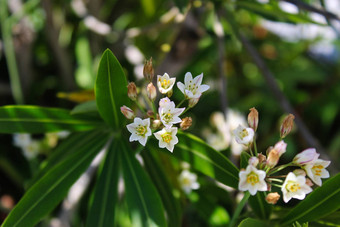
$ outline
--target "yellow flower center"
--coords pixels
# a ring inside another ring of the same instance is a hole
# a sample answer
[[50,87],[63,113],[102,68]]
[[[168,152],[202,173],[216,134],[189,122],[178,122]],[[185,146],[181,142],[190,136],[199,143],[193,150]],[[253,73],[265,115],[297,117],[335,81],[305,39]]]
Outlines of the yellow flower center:
[[291,181],[289,181],[286,185],[286,189],[290,192],[295,192],[301,189],[300,185],[298,183]]
[[173,117],[171,113],[163,113],[163,117],[164,121],[168,123],[169,122],[173,119]]
[[247,130],[245,129],[243,129],[240,133],[240,137],[243,138],[249,135]]
[[147,132],[147,127],[146,126],[138,125],[138,127],[136,129],[136,134],[141,136],[145,136],[145,135]]
[[253,186],[260,181],[259,180],[259,179],[257,174],[253,172],[251,172],[251,173],[247,175],[247,183],[252,185]]
[[312,169],[315,175],[320,176],[321,176],[322,169],[325,168],[321,165],[316,165],[312,167]]
[[163,141],[163,142],[170,143],[171,139],[172,141],[172,137],[171,133],[167,132],[166,132],[162,134],[161,137]]
[[170,84],[170,80],[163,79],[163,80],[162,82],[160,78],[161,83],[161,87],[167,89],[168,88]]
[[183,178],[182,180],[182,184],[185,185],[190,185],[191,183],[190,179],[186,178]]
[[193,84],[193,81],[190,81],[187,87],[187,90],[191,91],[193,94],[194,95],[195,95],[198,88],[199,87],[195,84]]

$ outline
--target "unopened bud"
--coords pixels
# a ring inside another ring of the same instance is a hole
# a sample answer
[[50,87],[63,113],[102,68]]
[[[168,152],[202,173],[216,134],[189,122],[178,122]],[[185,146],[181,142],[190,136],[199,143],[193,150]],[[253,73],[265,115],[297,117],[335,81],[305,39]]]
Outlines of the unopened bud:
[[266,165],[267,163],[267,166],[272,168],[272,167],[276,166],[279,160],[280,156],[279,152],[275,149],[273,149],[269,152],[268,156],[267,161]]
[[124,105],[125,106],[120,107],[120,109],[123,115],[128,119],[133,119],[135,116],[134,112],[128,107]]
[[169,97],[170,98],[173,94],[173,90],[171,88],[171,90],[167,92],[167,97]]
[[288,114],[290,115],[286,116],[280,128],[280,136],[281,138],[285,138],[290,132],[293,126],[295,117],[294,116],[293,114]]
[[157,92],[155,87],[152,82],[150,82],[147,87],[147,94],[148,98],[152,101],[154,101],[157,95]]
[[191,98],[190,100],[189,98],[189,103],[188,105],[191,109],[193,107],[198,103],[199,99],[200,98]]
[[152,128],[155,129],[159,128],[161,126],[162,122],[161,121],[157,119],[158,120],[154,120],[152,123]]
[[253,128],[254,131],[256,131],[258,126],[259,116],[258,117],[258,112],[255,108],[251,108],[250,111],[250,113],[248,115],[248,123],[249,127]]
[[143,72],[144,78],[145,78],[149,81],[151,82],[154,76],[154,70],[152,64],[152,58],[151,56],[150,60],[146,60],[144,65]]
[[253,156],[254,157],[250,157],[248,160],[248,164],[251,165],[253,165],[255,167],[258,165],[259,161],[259,159],[258,158]]
[[280,195],[276,192],[272,192],[274,193],[270,193],[266,196],[265,200],[266,198],[267,203],[272,204],[276,204],[280,197]]
[[130,82],[127,87],[128,89],[128,96],[131,100],[136,101],[137,97],[137,88],[134,82]]
[[260,153],[258,155],[259,163],[261,164],[266,162],[266,156]]
[[306,176],[306,172],[302,169],[296,169],[292,172],[297,176]]
[[314,185],[312,181],[308,178],[306,178],[306,184],[311,187]]
[[192,118],[190,117],[187,117],[183,118],[181,123],[180,124],[180,128],[183,130],[187,130],[192,124]]

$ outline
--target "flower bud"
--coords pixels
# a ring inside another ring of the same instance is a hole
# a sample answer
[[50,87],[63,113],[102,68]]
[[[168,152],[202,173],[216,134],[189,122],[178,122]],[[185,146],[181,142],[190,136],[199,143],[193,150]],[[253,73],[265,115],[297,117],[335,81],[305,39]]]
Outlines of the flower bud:
[[296,169],[292,172],[297,176],[304,176],[305,177],[306,176],[306,172],[302,169]]
[[266,156],[260,153],[258,155],[259,163],[261,164],[266,162]]
[[149,81],[151,82],[154,76],[154,70],[152,64],[152,58],[151,56],[150,60],[146,60],[144,65],[143,72],[144,78],[145,78]]
[[276,192],[272,192],[274,193],[270,193],[266,196],[265,200],[266,198],[267,203],[272,204],[276,204],[280,197],[280,195]]
[[250,157],[248,161],[249,166],[250,165],[253,165],[255,167],[258,165],[259,161],[259,159],[258,158],[253,156],[254,157]]
[[314,185],[312,181],[308,178],[306,178],[306,184],[311,187]]
[[136,101],[137,97],[137,88],[134,82],[130,82],[127,87],[128,89],[128,96],[131,100]]
[[187,117],[183,118],[181,123],[180,124],[180,128],[183,130],[187,130],[192,124],[192,118],[190,117]]
[[290,132],[294,124],[294,122],[293,122],[295,118],[296,117],[292,114],[288,114],[290,115],[286,116],[280,128],[280,136],[281,138],[285,138]]
[[156,119],[157,120],[153,120],[152,124],[152,128],[154,129],[158,129],[162,124],[162,122],[160,120]]
[[167,92],[167,97],[171,98],[170,97],[173,95],[173,90],[172,89]]
[[154,101],[157,95],[156,89],[152,82],[150,82],[147,87],[147,94],[148,98],[152,101]]
[[200,98],[191,98],[190,100],[189,98],[189,103],[188,105],[191,109],[193,107],[198,103],[199,99]]
[[293,160],[293,163],[300,165],[305,165],[313,163],[317,160],[320,154],[317,153],[315,148],[309,148],[296,155]]
[[276,149],[272,149],[269,153],[268,155],[267,162],[267,166],[272,168],[272,167],[276,166],[278,162],[280,157],[279,153]]
[[120,108],[120,109],[123,115],[128,119],[133,119],[135,116],[134,112],[128,107],[124,105]]
[[259,116],[258,117],[258,112],[255,108],[251,108],[250,111],[250,113],[248,115],[248,123],[249,127],[253,128],[254,131],[256,131],[258,126]]

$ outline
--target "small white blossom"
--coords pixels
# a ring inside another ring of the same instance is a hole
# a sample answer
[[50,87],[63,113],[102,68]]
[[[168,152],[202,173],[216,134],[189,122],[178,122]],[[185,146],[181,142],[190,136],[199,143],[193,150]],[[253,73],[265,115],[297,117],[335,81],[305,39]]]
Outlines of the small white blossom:
[[317,159],[314,163],[308,164],[303,167],[305,170],[309,178],[316,184],[320,186],[322,185],[322,182],[321,178],[327,178],[330,176],[328,171],[325,168],[329,166],[330,165],[330,161],[326,161],[321,159]]
[[315,148],[310,148],[301,152],[294,157],[293,162],[294,163],[301,165],[305,165],[313,163],[317,160],[320,154],[317,153]]
[[238,187],[240,191],[249,191],[251,195],[255,195],[257,191],[267,191],[267,185],[265,181],[266,174],[265,171],[256,169],[253,165],[248,165],[246,169],[247,170],[241,170],[239,173],[239,178],[240,178]]
[[194,190],[198,189],[200,185],[199,184],[197,181],[197,175],[193,173],[192,173],[185,169],[185,170],[182,171],[178,179],[179,181],[179,183],[183,191],[187,194],[188,194],[193,190]]
[[206,85],[201,85],[203,77],[203,73],[202,73],[194,78],[193,78],[191,73],[189,72],[188,71],[185,75],[185,79],[184,80],[185,84],[184,84],[181,82],[177,82],[177,86],[185,96],[186,98],[191,99],[199,99],[202,93],[208,90],[210,86]]
[[133,123],[127,125],[127,128],[131,135],[129,139],[130,142],[135,141],[140,141],[138,142],[144,146],[145,146],[148,136],[149,136],[153,133],[151,133],[150,124],[150,120],[149,118],[142,120],[141,118],[135,117]]
[[13,137],[13,142],[14,146],[21,148],[30,144],[32,140],[31,135],[26,133],[17,133],[19,134],[14,134]]
[[291,198],[302,200],[303,200],[308,193],[312,192],[312,188],[306,184],[306,179],[305,177],[301,175],[297,176],[292,172],[290,172],[287,176],[283,185],[282,186],[281,190],[283,194],[283,199],[286,204]]
[[22,147],[22,149],[23,153],[26,158],[31,159],[35,158],[39,153],[41,145],[39,141],[34,140],[33,139],[30,143]]
[[178,139],[176,135],[177,133],[177,128],[175,127],[171,127],[173,128],[163,128],[162,130],[155,133],[154,132],[155,137],[159,140],[159,147],[162,148],[166,148],[171,152],[173,152],[174,146],[174,145],[178,143]]
[[159,90],[162,94],[166,94],[170,91],[171,91],[175,83],[176,79],[177,78],[170,78],[168,74],[166,73],[165,72],[163,76],[158,75],[157,78],[157,85]]
[[233,129],[233,133],[237,142],[237,143],[241,144],[248,145],[251,143],[252,143],[254,135],[254,130],[251,128],[247,128],[240,125],[234,130]]
[[168,98],[164,98],[160,100],[159,109],[159,113],[160,119],[165,126],[168,127],[172,127],[173,124],[179,123],[182,121],[179,117],[179,115],[186,109],[184,108],[176,108],[174,102],[170,101],[170,103]]

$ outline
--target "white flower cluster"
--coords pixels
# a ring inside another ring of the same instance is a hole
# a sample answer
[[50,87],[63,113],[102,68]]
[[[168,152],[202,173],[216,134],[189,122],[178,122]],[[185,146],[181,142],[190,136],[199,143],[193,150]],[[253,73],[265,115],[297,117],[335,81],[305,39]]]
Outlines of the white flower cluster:
[[[271,187],[274,186],[280,187],[283,197],[283,201],[287,203],[289,201],[293,198],[301,200],[305,198],[306,194],[312,192],[313,183],[321,187],[322,183],[321,178],[328,178],[329,174],[326,168],[330,165],[330,161],[319,159],[320,154],[318,154],[314,148],[307,149],[296,155],[290,163],[278,166],[277,165],[281,156],[286,152],[287,145],[282,139],[284,137],[289,134],[290,131],[293,126],[293,115],[288,115],[281,126],[281,132],[283,127],[284,133],[281,133],[281,139],[274,147],[268,147],[266,156],[257,152],[256,144],[254,140],[257,123],[251,125],[250,122],[258,122],[258,112],[253,108],[256,114],[252,113],[248,114],[248,120],[249,128],[240,125],[237,129],[234,130],[234,134],[237,142],[245,145],[249,147],[251,158],[249,158],[247,167],[239,172],[239,183],[238,187],[240,191],[249,191],[250,195],[255,195],[259,191],[271,191]],[[268,203],[275,204],[281,196],[277,193],[268,193],[266,200]],[[286,175],[277,175],[276,173],[287,167],[298,167],[292,172],[290,172]],[[284,181],[279,178],[285,178]],[[281,185],[276,182],[282,183]]]
[[[180,108],[176,107],[175,103],[169,99],[173,92],[173,87],[177,78],[170,78],[166,72],[163,76],[157,75],[157,86],[160,93],[169,96],[160,99],[158,103],[158,112],[155,113],[156,107],[155,109],[154,101],[157,95],[156,89],[151,82],[147,86],[147,96],[152,105],[153,110],[145,111],[138,101],[137,96],[137,89],[135,83],[130,83],[128,86],[128,96],[135,102],[142,112],[147,113],[147,117],[143,119],[136,117],[133,110],[125,106],[121,106],[121,111],[127,119],[133,119],[133,123],[128,124],[127,128],[131,135],[129,139],[130,142],[134,141],[138,141],[141,145],[145,146],[149,136],[154,135],[156,139],[158,139],[160,148],[166,148],[171,152],[173,152],[174,146],[178,143],[178,139],[176,135],[179,129],[174,125],[180,123],[181,123],[181,128],[184,130],[190,127],[192,119],[188,117],[183,119],[180,118],[184,111],[194,106],[198,101],[203,91],[208,90],[209,86],[207,85],[201,85],[203,77],[203,73],[193,78],[190,72],[185,74],[185,84],[178,82],[176,86],[181,90],[185,97],[183,101],[188,100],[188,108]],[[153,71],[151,63],[147,61],[144,67],[145,77],[151,81],[152,81]],[[152,132],[157,130],[157,132]]]

